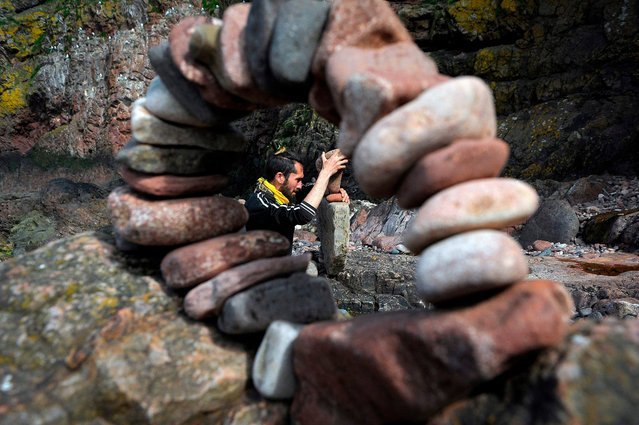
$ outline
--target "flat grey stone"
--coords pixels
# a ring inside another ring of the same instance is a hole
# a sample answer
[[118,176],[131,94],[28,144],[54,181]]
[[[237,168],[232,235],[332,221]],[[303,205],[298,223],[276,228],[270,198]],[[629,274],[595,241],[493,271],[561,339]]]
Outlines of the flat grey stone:
[[257,352],[252,369],[252,380],[257,390],[263,397],[273,399],[285,399],[292,398],[295,392],[296,382],[293,367],[292,346],[303,326],[283,321],[274,321],[268,328]]
[[236,152],[242,152],[246,150],[247,142],[241,134],[227,127],[219,128],[200,128],[188,126],[178,126],[162,120],[154,115],[145,107],[147,103],[144,97],[134,102],[131,114],[131,130],[134,138],[141,143],[161,146],[166,145],[199,147],[212,150]]
[[232,169],[237,161],[244,157],[241,153],[206,150],[198,148],[185,148],[161,147],[138,143],[133,139],[116,154],[116,161],[136,171],[155,174],[197,175],[198,174],[225,174]]
[[281,98],[291,98],[291,100],[305,100],[306,96],[301,97],[298,99],[292,99],[286,86],[282,85],[274,76],[270,68],[269,59],[269,53],[273,31],[275,27],[275,23],[281,7],[287,0],[254,0],[251,4],[251,8],[248,17],[245,29],[244,46],[244,50],[247,61],[248,68],[252,78],[258,88],[262,91]]
[[266,282],[235,295],[227,300],[217,321],[219,329],[228,334],[240,334],[263,331],[275,320],[284,320],[296,323],[309,323],[332,318],[338,312],[327,281],[321,278],[314,278],[304,273],[296,273],[287,278],[277,279]]
[[170,92],[166,87],[159,76],[155,76],[147,89],[145,107],[155,116],[164,120],[180,124],[198,127],[208,127],[208,124],[199,120],[185,108],[182,105]]
[[294,0],[281,4],[273,32],[269,55],[270,68],[274,76],[281,82],[294,88],[308,90],[309,76],[313,56],[321,38],[323,29],[330,9],[330,3],[316,0]]

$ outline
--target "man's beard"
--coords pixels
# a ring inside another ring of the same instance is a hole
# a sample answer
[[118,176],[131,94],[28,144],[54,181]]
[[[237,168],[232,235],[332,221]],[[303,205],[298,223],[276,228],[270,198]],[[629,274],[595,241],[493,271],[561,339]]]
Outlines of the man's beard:
[[289,188],[284,186],[280,188],[280,192],[291,202],[295,202],[295,195],[291,192]]

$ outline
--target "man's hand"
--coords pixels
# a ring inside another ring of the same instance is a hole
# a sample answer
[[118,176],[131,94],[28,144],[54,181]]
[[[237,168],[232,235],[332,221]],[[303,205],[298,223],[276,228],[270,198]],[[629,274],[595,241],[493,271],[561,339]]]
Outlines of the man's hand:
[[350,203],[350,198],[346,191],[342,188],[340,188],[340,193],[342,197],[342,202],[344,202],[348,204]]
[[322,152],[322,168],[319,174],[323,173],[329,177],[346,168],[346,164],[348,163],[348,159],[344,156],[338,153],[333,155],[327,159],[325,152]]

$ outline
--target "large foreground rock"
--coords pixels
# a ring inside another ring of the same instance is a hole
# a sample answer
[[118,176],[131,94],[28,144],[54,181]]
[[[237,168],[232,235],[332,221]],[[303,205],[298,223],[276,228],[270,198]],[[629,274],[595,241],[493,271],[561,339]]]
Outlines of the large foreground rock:
[[157,261],[147,258],[134,261],[122,257],[107,237],[92,233],[85,233],[69,239],[55,241],[35,251],[0,264],[0,425],[35,424],[123,423],[148,424],[221,423],[228,417],[234,417],[260,400],[248,401],[245,394],[249,358],[244,346],[223,337],[212,327],[190,322],[178,313],[178,300],[168,295],[155,277],[158,272]]
[[475,306],[456,310],[431,313],[423,311],[397,312],[357,318],[352,321],[311,324],[303,329],[294,344],[294,366],[299,385],[292,406],[292,417],[302,424],[380,424],[424,421],[435,412],[467,394],[477,385],[494,378],[506,370],[522,356],[543,348],[558,345],[563,339],[572,310],[572,304],[566,291],[557,283],[550,281],[536,281],[516,284],[490,299]]

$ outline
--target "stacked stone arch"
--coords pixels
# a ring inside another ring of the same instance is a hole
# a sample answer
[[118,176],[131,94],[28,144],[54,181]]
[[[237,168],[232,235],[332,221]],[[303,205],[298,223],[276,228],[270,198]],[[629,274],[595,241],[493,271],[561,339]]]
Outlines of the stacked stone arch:
[[[185,312],[196,320],[217,318],[217,325],[224,333],[237,334],[267,331],[253,368],[255,386],[265,398],[293,398],[292,417],[302,424],[420,422],[478,384],[501,373],[520,355],[560,343],[573,310],[569,296],[559,284],[549,281],[526,281],[527,266],[519,245],[499,229],[526,221],[538,207],[536,191],[521,181],[498,178],[508,156],[508,146],[497,138],[492,92],[478,77],[452,78],[439,74],[435,63],[415,45],[385,0],[259,0],[230,6],[222,18],[186,17],[171,30],[168,41],[149,50],[150,61],[157,74],[145,97],[133,103],[131,142],[117,154],[127,186],[113,190],[108,201],[120,250],[166,249],[160,269],[167,286],[185,292]],[[228,172],[245,159],[246,142],[227,125],[253,109],[306,100],[321,116],[341,126],[337,147],[351,158],[355,177],[365,192],[377,197],[396,195],[403,207],[421,207],[405,236],[406,245],[421,257],[417,268],[418,290],[425,300],[436,305],[435,312],[404,312],[340,320],[326,280],[305,274],[309,256],[288,257],[288,240],[275,232],[241,230],[249,217],[240,202],[218,195],[228,182]],[[410,377],[403,366],[408,353],[421,353],[424,358],[442,364],[436,371],[413,355]],[[343,380],[339,373],[346,368],[363,379]],[[511,304],[520,306],[517,317],[512,314]]]

